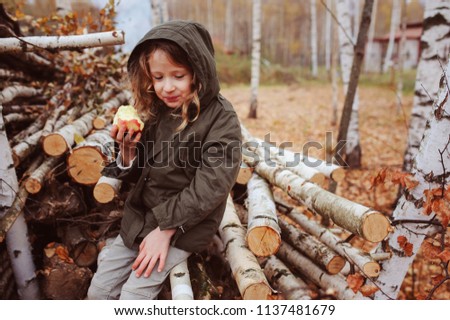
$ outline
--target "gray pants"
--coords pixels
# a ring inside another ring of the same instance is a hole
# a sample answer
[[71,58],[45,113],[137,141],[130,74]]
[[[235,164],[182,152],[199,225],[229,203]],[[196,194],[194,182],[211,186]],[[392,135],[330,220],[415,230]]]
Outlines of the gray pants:
[[164,269],[160,272],[157,271],[158,262],[155,266],[149,278],[145,278],[142,274],[138,279],[131,267],[138,254],[138,244],[131,249],[125,246],[122,239],[119,235],[110,246],[107,246],[102,250],[97,271],[93,278],[86,298],[91,300],[102,299],[142,300],[149,299],[156,299],[162,287],[162,285],[172,268],[189,257],[190,253],[180,249],[170,246]]

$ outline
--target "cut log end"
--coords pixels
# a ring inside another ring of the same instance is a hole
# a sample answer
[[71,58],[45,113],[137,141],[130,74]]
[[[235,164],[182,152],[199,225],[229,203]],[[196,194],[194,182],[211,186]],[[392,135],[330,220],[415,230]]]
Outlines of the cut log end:
[[380,265],[376,262],[367,262],[363,267],[363,273],[369,277],[378,277],[378,276],[380,272]]
[[337,182],[338,182],[342,181],[345,177],[345,169],[343,168],[336,168],[331,174],[331,179],[332,179]]
[[240,184],[245,185],[247,184],[251,177],[253,172],[253,168],[249,167],[241,167],[239,171],[238,178],[237,176],[236,182]]
[[255,227],[249,230],[247,234],[247,241],[249,249],[257,256],[262,257],[266,257],[275,254],[278,250],[281,244],[281,238],[279,233],[271,228],[265,226],[263,227]]
[[98,251],[96,244],[90,241],[83,241],[79,243],[72,249],[71,254],[76,264],[81,267],[88,267],[93,265],[97,261]]
[[105,128],[107,124],[107,120],[103,117],[101,116],[97,116],[93,121],[93,127],[98,130],[103,129]]
[[315,173],[309,180],[309,181],[316,184],[320,186],[324,186],[325,184],[326,178],[324,174],[320,173]]
[[81,147],[74,150],[67,158],[68,172],[74,181],[80,184],[87,185],[92,185],[96,184],[100,177],[105,164],[105,159],[103,155],[97,149],[93,147]]
[[390,231],[391,227],[389,220],[382,214],[378,212],[371,212],[366,215],[362,224],[362,232],[361,236],[367,240],[373,242],[379,242],[386,238]]
[[115,194],[115,190],[114,189],[110,184],[104,183],[98,183],[94,188],[93,193],[94,197],[98,202],[103,204],[111,202],[114,198]]
[[328,273],[332,275],[338,274],[338,273],[344,268],[346,260],[340,256],[337,256],[333,257],[326,267]]
[[57,133],[52,133],[43,138],[42,147],[45,153],[50,156],[59,156],[64,154],[68,149],[67,143],[66,142],[63,136]]
[[272,292],[272,291],[268,285],[263,283],[258,283],[250,286],[246,289],[243,295],[243,299],[246,300],[266,300],[270,299]]
[[25,183],[25,187],[28,192],[32,194],[37,194],[42,188],[42,187],[41,183],[37,180],[33,178],[28,178]]

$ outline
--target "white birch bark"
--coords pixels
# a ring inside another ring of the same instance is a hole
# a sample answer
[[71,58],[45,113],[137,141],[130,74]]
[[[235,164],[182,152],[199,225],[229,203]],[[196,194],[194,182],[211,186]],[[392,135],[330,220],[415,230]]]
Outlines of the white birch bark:
[[[393,256],[382,264],[382,270],[376,284],[382,289],[375,294],[375,299],[396,299],[406,273],[415,256],[419,250],[426,235],[433,227],[424,223],[401,223],[401,220],[430,221],[436,213],[438,217],[446,214],[443,208],[428,215],[424,215],[424,208],[427,200],[425,194],[433,189],[444,189],[448,191],[450,180],[448,173],[450,166],[450,116],[449,86],[450,80],[450,62],[445,68],[444,78],[441,82],[441,86],[433,106],[433,110],[427,123],[418,153],[414,160],[412,171],[413,177],[419,184],[411,190],[405,190],[405,194],[401,197],[393,213],[393,219],[400,222],[388,239]],[[405,237],[407,242],[412,245],[412,251],[409,255],[404,251],[399,243],[399,236]],[[444,203],[448,209],[448,200],[443,199]]]
[[214,38],[215,34],[214,30],[213,9],[213,0],[207,0],[207,26],[208,30],[213,38]]
[[188,267],[187,260],[180,263],[173,268],[170,273],[170,281],[172,297],[172,300],[194,300],[194,296],[190,280],[190,276]]
[[40,49],[51,50],[57,49],[62,50],[71,50],[95,47],[99,47],[124,44],[124,32],[120,30],[115,30],[106,32],[86,34],[82,35],[58,36],[44,36],[9,38],[2,38],[0,45],[0,53],[11,53],[35,51]]
[[397,76],[396,96],[397,98],[397,113],[400,114],[402,110],[403,92],[403,66],[405,59],[406,51],[405,47],[406,43],[407,12],[406,11],[407,5],[406,0],[401,0],[401,15],[400,40],[398,44],[398,57],[396,66]]
[[249,118],[256,118],[257,116],[258,94],[258,90],[260,78],[260,68],[261,46],[261,0],[253,0],[252,29],[252,52],[251,75],[251,92],[250,107]]
[[162,17],[161,2],[158,0],[150,0],[151,2],[152,21],[152,26],[154,27],[162,23]]
[[44,180],[47,174],[56,166],[59,161],[61,161],[61,157],[50,157],[45,159],[41,165],[35,170],[32,173],[26,180],[24,184],[26,189],[29,193],[34,194],[38,193],[42,188],[44,184]]
[[229,261],[233,276],[235,279],[239,290],[244,300],[251,299],[257,299],[266,300],[271,294],[271,289],[258,262],[252,252],[246,247],[245,240],[245,229],[241,224],[235,210],[233,202],[229,195],[224,216],[219,227],[219,232],[226,249],[225,253],[228,261]]
[[162,21],[162,22],[166,22],[169,21],[169,13],[167,0],[160,0],[161,11]]
[[367,253],[357,248],[353,247],[350,243],[342,241],[343,240],[327,229],[316,222],[307,218],[306,216],[294,210],[287,215],[301,226],[305,231],[318,238],[322,242],[353,264],[367,277],[378,277],[380,270],[380,265]]
[[93,190],[93,195],[96,200],[100,203],[110,203],[119,192],[122,184],[122,181],[118,179],[102,176],[101,176]]
[[446,61],[449,47],[450,47],[450,3],[445,0],[427,1],[424,14],[424,30],[421,39],[423,44],[419,63],[417,69],[413,106],[409,125],[408,140],[404,158],[404,171],[410,171],[412,166],[412,160],[417,153],[427,120],[431,112],[433,102],[437,94],[439,86],[439,79],[437,75],[442,73],[441,65],[440,61]]
[[226,53],[231,53],[234,51],[233,48],[233,29],[234,25],[233,12],[233,0],[226,0],[225,3],[225,32],[224,49]]
[[375,34],[376,19],[377,15],[378,0],[374,0],[373,8],[371,18],[371,24],[369,29],[368,38],[365,57],[365,69],[366,73],[370,69],[370,65],[373,63],[371,59],[372,55],[373,47],[373,41]]
[[331,12],[328,10],[331,10],[332,6],[332,0],[327,0],[326,3],[326,7],[327,7],[325,15],[325,63],[326,71],[330,73],[331,67],[331,57],[332,35],[331,37],[332,32],[331,28],[332,24],[332,19]]
[[[337,14],[340,25],[339,30],[340,58],[342,78],[345,95],[347,93],[348,85],[350,81],[350,77],[354,54],[354,46],[351,29],[351,21],[349,11],[348,0],[337,0]],[[346,145],[346,159],[348,163],[352,164],[352,163],[356,164],[360,163],[361,154],[359,131],[359,116],[358,112],[359,108],[359,95],[357,89],[354,99],[350,121],[348,129]]]
[[312,77],[316,78],[318,75],[318,60],[317,37],[317,15],[316,0],[310,0],[311,29],[310,31],[311,51],[311,67]]
[[236,183],[240,184],[245,185],[247,184],[251,177],[253,172],[253,168],[249,167],[244,161],[242,161],[240,166],[240,170],[239,171],[238,176],[236,179]]
[[114,111],[120,107],[120,106],[129,102],[129,98],[130,92],[123,91],[107,101],[101,107],[100,113],[96,117],[93,121],[93,127],[96,129],[102,129],[111,122],[114,117]]
[[355,44],[359,30],[360,22],[360,0],[352,0],[353,8],[352,12],[353,18],[353,37]]
[[282,261],[275,256],[270,256],[267,260],[264,268],[264,272],[267,278],[272,285],[282,294],[285,299],[292,300],[310,300],[309,289],[306,283],[302,280],[294,275]]
[[400,22],[401,14],[401,7],[400,0],[393,0],[393,4],[392,11],[390,27],[390,32],[388,45],[384,61],[383,68],[383,72],[385,73],[394,65],[392,60],[394,51],[395,41],[396,32]]
[[286,262],[294,267],[296,271],[297,271],[306,278],[309,279],[325,290],[333,290],[337,298],[342,300],[365,299],[359,292],[355,293],[349,287],[344,277],[338,274],[336,275],[330,275],[328,274],[317,266],[310,260],[296,250],[291,246],[284,242],[283,242],[277,255],[282,261]]
[[56,13],[61,16],[63,17],[70,13],[72,10],[71,1],[69,0],[55,0],[56,9]]
[[278,220],[274,201],[272,191],[267,181],[255,173],[254,172],[247,185],[248,195],[247,201],[248,215],[248,222],[246,240],[250,250],[257,256],[269,256],[275,254],[278,249],[281,242],[280,228],[278,224]]
[[27,75],[26,75],[22,72],[21,71],[4,69],[0,69],[0,79],[18,80],[27,81],[31,81],[31,78]]
[[26,122],[35,119],[35,116],[32,114],[23,114],[15,113],[11,113],[4,116],[4,120],[5,124],[8,124],[16,122]]
[[36,96],[42,93],[42,89],[34,89],[36,88],[20,85],[15,85],[4,88],[0,93],[0,105],[2,105],[10,102],[16,98],[19,97],[31,97]]

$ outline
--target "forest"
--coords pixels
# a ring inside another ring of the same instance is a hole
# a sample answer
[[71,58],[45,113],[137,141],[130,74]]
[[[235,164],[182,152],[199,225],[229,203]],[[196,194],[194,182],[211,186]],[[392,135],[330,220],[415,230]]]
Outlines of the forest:
[[450,240],[448,231],[450,215],[450,104],[448,97],[450,90],[450,2],[445,0],[426,1],[412,0],[189,0],[114,1],[4,0],[0,2],[0,223],[0,299],[84,300],[94,272],[119,230],[124,204],[134,185],[101,175],[104,166],[116,160],[117,148],[109,134],[115,113],[121,105],[134,104],[127,76],[127,62],[130,50],[150,28],[171,20],[194,20],[204,25],[211,34],[222,95],[232,103],[242,125],[242,157],[240,172],[228,200],[219,230],[206,250],[191,255],[186,263],[175,266],[158,297],[162,300],[331,300],[424,300],[450,300]]

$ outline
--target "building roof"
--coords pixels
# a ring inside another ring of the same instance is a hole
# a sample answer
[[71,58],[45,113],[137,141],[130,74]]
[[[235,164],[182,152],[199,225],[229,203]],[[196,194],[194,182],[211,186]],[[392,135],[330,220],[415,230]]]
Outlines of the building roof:
[[[415,23],[411,23],[407,24],[406,29],[406,39],[419,40],[420,40],[422,33],[422,31],[423,27],[422,22],[417,22]],[[386,33],[386,34],[380,37],[376,37],[375,36],[374,41],[382,42],[386,42],[389,41],[389,33]],[[400,27],[396,30],[395,38],[395,42],[399,41],[401,36],[401,32]]]

